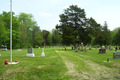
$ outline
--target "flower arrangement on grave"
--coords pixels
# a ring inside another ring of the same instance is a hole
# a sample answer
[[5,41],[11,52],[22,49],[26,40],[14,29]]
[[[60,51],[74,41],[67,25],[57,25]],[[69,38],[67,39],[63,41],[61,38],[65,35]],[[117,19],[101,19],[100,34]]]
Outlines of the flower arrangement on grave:
[[5,60],[4,64],[8,64],[8,60]]

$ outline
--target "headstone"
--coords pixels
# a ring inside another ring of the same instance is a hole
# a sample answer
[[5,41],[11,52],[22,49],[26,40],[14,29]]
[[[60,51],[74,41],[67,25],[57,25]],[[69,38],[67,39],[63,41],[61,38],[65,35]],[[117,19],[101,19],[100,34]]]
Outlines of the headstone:
[[99,53],[97,54],[106,54],[106,49],[99,49]]
[[81,42],[81,51],[84,51],[83,46],[83,42]]
[[22,51],[22,49],[18,49],[18,51]]
[[117,52],[117,51],[113,53],[113,59],[120,59],[120,52]]
[[6,51],[7,51],[7,46],[5,45],[1,45],[0,48],[1,46],[1,50]]
[[72,45],[72,49],[73,51],[73,47]]
[[40,47],[39,48],[40,50]]
[[66,49],[66,44],[65,46],[65,51]]
[[120,47],[119,45],[119,49],[120,51]]
[[97,47],[94,49],[97,50]]
[[76,44],[75,48],[75,52],[78,52],[78,49]]
[[85,52],[87,52],[86,46],[85,48]]
[[33,48],[28,48],[28,53],[25,55],[28,57],[34,57],[35,56],[33,52]]
[[90,45],[89,50],[91,50],[91,46]]
[[112,46],[111,48],[110,46],[110,50],[113,50]]
[[1,53],[0,55],[1,57]]
[[104,46],[102,46],[100,50],[99,48],[99,53],[97,54],[106,54],[106,50]]
[[42,52],[41,56],[44,57],[45,57],[44,50],[44,48],[42,48]]

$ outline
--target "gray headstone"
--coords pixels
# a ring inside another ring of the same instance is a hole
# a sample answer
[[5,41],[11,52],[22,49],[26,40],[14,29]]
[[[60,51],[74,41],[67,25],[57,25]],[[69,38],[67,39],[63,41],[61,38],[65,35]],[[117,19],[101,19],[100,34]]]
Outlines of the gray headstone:
[[94,49],[97,50],[97,47]]
[[99,49],[99,53],[97,54],[106,54],[106,49]]
[[113,59],[120,59],[120,52],[117,52],[117,51],[113,53]]
[[29,54],[33,53],[33,48],[28,48],[28,53],[31,53]]
[[75,52],[78,52],[78,48],[75,48]]
[[81,42],[81,51],[84,51],[83,46],[83,42]]

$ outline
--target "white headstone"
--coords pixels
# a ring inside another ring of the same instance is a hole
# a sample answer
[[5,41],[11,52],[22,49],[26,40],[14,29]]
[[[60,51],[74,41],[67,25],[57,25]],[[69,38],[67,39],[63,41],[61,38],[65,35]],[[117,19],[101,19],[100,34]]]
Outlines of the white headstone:
[[41,56],[44,57],[45,57],[44,51],[44,47],[42,50],[42,52]]
[[18,49],[18,51],[21,51],[23,49]]

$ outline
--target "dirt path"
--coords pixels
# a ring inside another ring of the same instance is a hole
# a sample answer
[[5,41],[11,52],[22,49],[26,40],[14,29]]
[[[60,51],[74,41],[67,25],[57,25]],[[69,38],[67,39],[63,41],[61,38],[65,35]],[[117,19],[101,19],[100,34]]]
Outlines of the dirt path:
[[[68,69],[68,73],[67,71],[65,75],[70,75],[74,76],[70,79],[75,80],[79,80],[77,79],[82,80],[80,79],[84,80],[82,79],[87,80],[118,80],[120,79],[119,75],[120,77],[120,73],[118,69],[110,68],[103,65],[101,65],[92,61],[87,59],[86,61],[84,58],[83,58],[79,56],[74,55],[67,53],[64,51],[57,51],[56,49],[56,53],[61,57],[65,64],[67,69]],[[78,66],[74,64],[74,61],[72,61],[66,57],[69,56],[71,56],[74,60],[74,58],[79,59],[79,60],[84,62],[85,64],[85,68],[90,70],[87,71],[81,70],[80,69],[81,73],[78,73],[78,69],[75,67]],[[67,55],[68,56],[64,56],[63,54]],[[87,55],[86,57],[88,57]]]
[[70,79],[73,80],[77,80],[75,79],[79,80],[77,79],[82,80],[79,78],[83,77],[85,79],[89,79],[87,76],[82,74],[80,75],[75,68],[75,67],[74,63],[70,62],[70,60],[66,57],[61,55],[62,52],[56,50],[55,52],[61,57],[65,64],[68,71],[64,74],[66,75],[70,75],[74,76]]

